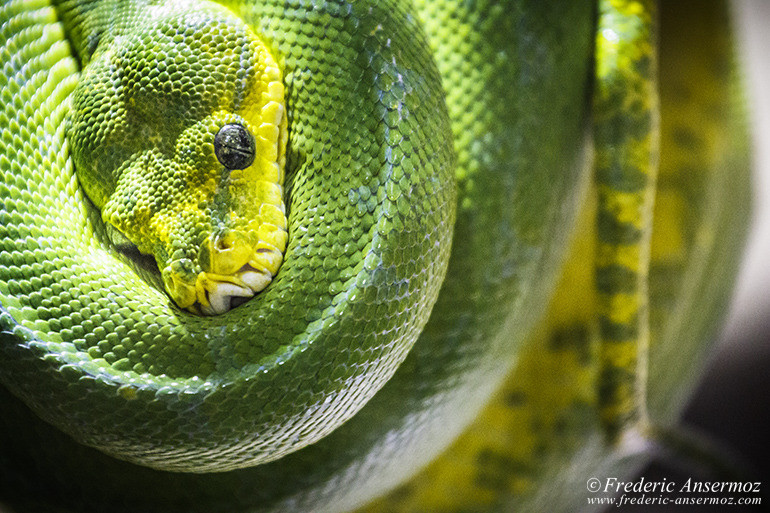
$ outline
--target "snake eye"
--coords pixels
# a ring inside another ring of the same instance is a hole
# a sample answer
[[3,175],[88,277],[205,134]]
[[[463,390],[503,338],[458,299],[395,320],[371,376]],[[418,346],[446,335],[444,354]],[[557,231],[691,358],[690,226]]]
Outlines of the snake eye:
[[215,154],[220,163],[230,169],[244,169],[250,165],[254,161],[255,155],[255,143],[253,137],[246,128],[239,124],[227,124],[222,127],[215,136],[214,143]]

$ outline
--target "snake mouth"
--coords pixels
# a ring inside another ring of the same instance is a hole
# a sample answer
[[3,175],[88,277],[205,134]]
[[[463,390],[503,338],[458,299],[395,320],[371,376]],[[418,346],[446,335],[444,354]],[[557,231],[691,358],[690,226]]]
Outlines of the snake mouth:
[[259,292],[265,289],[272,280],[273,276],[267,269],[259,269],[249,264],[245,264],[236,273],[229,275],[222,275],[204,272],[199,273],[196,282],[196,289],[197,303],[191,307],[198,310],[202,315],[218,315],[226,312],[245,302]]
[[284,230],[261,230],[262,236],[271,240],[274,244],[261,240],[254,245],[248,241],[249,237],[234,231],[229,231],[208,237],[201,246],[197,259],[185,257],[174,259],[161,267],[152,252],[143,251],[115,226],[105,222],[106,233],[114,248],[142,267],[151,270],[163,269],[160,274],[167,293],[179,307],[200,315],[210,316],[222,314],[246,302],[269,285],[281,266],[287,238]]
[[262,265],[258,259],[253,258],[233,272],[220,273],[195,270],[195,264],[188,259],[175,260],[165,267],[162,276],[166,290],[171,298],[179,307],[196,314],[209,316],[222,314],[244,303],[267,287],[272,280],[282,259],[282,253],[274,251],[278,255],[271,255],[273,261],[278,261],[277,265]]
[[257,233],[248,234],[230,230],[210,236],[201,246],[198,258],[199,271],[194,279],[195,301],[193,305],[185,305],[191,310],[204,315],[216,315],[224,313],[246,301],[269,285],[282,263],[285,237],[277,241],[278,247],[260,239]]
[[242,263],[227,262],[230,255],[219,253],[213,266],[206,266],[204,271],[191,260],[186,258],[175,260],[165,267],[162,275],[165,287],[172,299],[178,306],[196,314],[209,316],[222,314],[242,304],[263,290],[270,284],[277,272],[283,258],[283,253],[277,248],[258,248],[249,256],[239,261]]

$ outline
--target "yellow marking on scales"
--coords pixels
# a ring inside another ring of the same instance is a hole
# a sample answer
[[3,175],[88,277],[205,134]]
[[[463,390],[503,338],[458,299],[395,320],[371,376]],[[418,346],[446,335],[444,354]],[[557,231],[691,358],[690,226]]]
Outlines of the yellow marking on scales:
[[594,94],[594,125],[598,198],[597,221],[598,234],[595,260],[599,333],[598,407],[600,420],[607,436],[612,441],[618,440],[623,430],[645,420],[645,384],[648,340],[647,280],[654,185],[657,166],[659,130],[657,117],[658,107],[654,24],[656,15],[654,2],[648,1],[603,0],[599,6],[600,15],[596,45],[596,64],[597,76]]
[[640,218],[639,214],[645,207],[645,196],[638,191],[630,192],[615,189],[605,184],[600,183],[597,188],[601,199],[603,209],[611,214],[614,219],[619,223],[638,229],[644,229],[643,219]]
[[[231,299],[250,297],[266,287],[279,270],[287,242],[283,188],[287,126],[282,72],[264,42],[236,15],[224,7],[209,3],[193,4],[172,2],[162,5],[150,5],[138,15],[132,28],[135,37],[116,37],[107,51],[98,46],[84,70],[74,95],[69,137],[78,180],[115,235],[114,239],[135,245],[140,252],[154,255],[166,292],[179,307],[201,314],[221,314],[236,305]],[[103,100],[118,76],[122,78],[122,94]]]
[[[234,306],[233,298],[248,298],[265,288],[277,273],[287,246],[287,223],[282,195],[288,135],[282,72],[265,44],[243,21],[221,6],[205,4],[195,7],[175,4],[148,7],[152,13],[135,28],[138,42],[149,37],[159,46],[150,52],[146,44],[127,42],[114,55],[132,55],[124,61],[135,63],[138,71],[127,73],[126,96],[116,99],[102,112],[97,89],[103,85],[100,70],[124,65],[123,61],[112,62],[110,53],[97,53],[85,74],[96,86],[83,86],[76,95],[74,141],[74,154],[81,182],[95,205],[102,210],[102,218],[145,254],[154,254],[167,293],[178,306],[205,315],[221,314]],[[126,164],[111,161],[111,155],[125,153],[124,147],[111,147],[112,141],[127,139],[134,152]],[[91,133],[91,128],[103,119],[116,119],[115,123],[103,123],[106,133],[118,128],[118,137]],[[105,194],[94,177],[100,174],[115,178],[116,187]],[[203,63],[197,58],[201,52],[211,57]],[[92,144],[94,137],[103,137],[105,144]],[[142,72],[161,68],[160,73]],[[198,23],[203,15],[208,23]]]
[[[469,428],[436,460],[425,468],[405,486],[356,513],[414,513],[419,512],[498,511],[502,509],[497,502],[504,495],[522,496],[534,489],[540,472],[549,462],[543,455],[544,442],[558,441],[565,420],[577,414],[575,405],[592,406],[596,401],[595,385],[596,375],[592,327],[596,304],[591,256],[595,247],[595,207],[593,195],[588,195],[586,204],[582,207],[560,279],[547,310],[524,344],[512,371]],[[577,436],[582,440],[582,430]],[[590,415],[587,422],[594,420]]]
[[632,270],[638,270],[640,265],[641,251],[639,244],[607,244],[597,243],[595,254],[595,266],[599,268],[615,265]]
[[255,156],[252,164],[242,169],[231,169],[228,182],[230,210],[224,221],[230,229],[220,234],[213,233],[204,243],[202,254],[206,261],[195,282],[197,305],[191,305],[205,314],[220,314],[230,308],[232,298],[247,298],[266,288],[278,271],[287,245],[287,222],[283,200],[283,185],[287,131],[287,122],[284,105],[284,88],[280,71],[268,52],[264,49],[259,58],[267,63],[256,85],[245,99],[239,112],[249,124],[255,147]]
[[629,325],[636,322],[640,309],[646,301],[642,300],[637,292],[630,293],[598,294],[598,303],[599,311],[605,315],[605,318],[615,324],[621,325]]

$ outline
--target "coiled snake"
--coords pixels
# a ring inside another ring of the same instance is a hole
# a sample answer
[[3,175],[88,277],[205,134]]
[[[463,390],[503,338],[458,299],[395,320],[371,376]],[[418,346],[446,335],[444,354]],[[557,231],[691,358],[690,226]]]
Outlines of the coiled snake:
[[[569,508],[586,497],[578,468],[631,472],[645,459],[657,425],[672,425],[729,288],[747,214],[746,137],[723,5],[716,3],[681,16],[682,5],[657,8],[652,2],[570,2],[312,1],[9,0],[0,7],[2,109],[0,147],[0,498],[20,511],[48,508],[79,511],[345,511],[367,506],[375,511],[499,510],[535,500],[535,510]],[[552,475],[566,483],[554,492]]]

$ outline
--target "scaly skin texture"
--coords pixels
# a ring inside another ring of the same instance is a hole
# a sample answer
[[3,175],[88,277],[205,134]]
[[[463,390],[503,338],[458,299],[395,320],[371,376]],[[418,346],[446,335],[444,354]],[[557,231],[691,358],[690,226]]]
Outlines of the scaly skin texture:
[[[77,180],[100,213],[111,238],[131,245],[144,254],[154,255],[167,292],[178,306],[198,313],[217,314],[230,310],[230,297],[249,297],[265,288],[279,269],[287,241],[283,183],[287,129],[282,78],[278,65],[258,37],[237,17],[213,4],[177,2],[166,6],[103,2],[79,18],[78,4],[63,3],[60,10],[82,68],[67,129]],[[87,26],[88,35],[78,39],[80,25]]]
[[[87,201],[75,177],[66,123],[84,67],[82,51],[110,13],[143,11],[138,2],[79,2],[57,6],[11,3],[2,9],[3,114],[0,291],[0,348],[0,498],[21,511],[56,508],[75,511],[350,511],[410,481],[370,507],[372,511],[439,511],[572,510],[585,505],[585,472],[630,475],[649,455],[623,445],[631,433],[644,438],[646,421],[671,423],[731,279],[748,196],[743,126],[735,106],[727,36],[718,3],[697,17],[661,11],[661,63],[671,83],[661,85],[661,177],[650,254],[650,384],[639,375],[648,358],[641,335],[622,342],[628,361],[603,358],[599,318],[617,313],[602,307],[602,260],[592,257],[603,240],[601,206],[589,185],[592,159],[617,144],[586,135],[601,132],[601,120],[655,119],[655,99],[639,111],[600,101],[604,75],[594,76],[597,15],[610,7],[631,14],[629,26],[646,19],[635,2],[553,4],[517,1],[475,5],[415,1],[416,12],[399,2],[341,3],[224,2],[230,13],[264,42],[284,77],[288,137],[284,186],[288,233],[286,258],[272,283],[256,297],[222,315],[205,318],[180,309],[164,291],[161,272],[141,258],[114,250],[97,207]],[[633,64],[656,47],[602,16]],[[608,88],[632,98],[654,75],[620,66],[621,80]],[[576,240],[546,320],[536,325],[553,290],[570,237]],[[648,239],[642,236],[637,269],[643,280]],[[610,379],[600,369],[621,369],[630,379]],[[702,140],[702,152],[682,151],[682,143]],[[620,172],[631,171],[638,161],[618,158]],[[186,13],[219,8],[189,3]],[[652,184],[647,181],[637,192],[649,196]],[[440,282],[441,292],[423,328]],[[447,263],[451,225],[455,231]],[[125,17],[129,30],[140,23]]]
[[[38,150],[29,154],[19,138],[51,124],[65,131],[64,119],[77,104],[78,62],[73,59],[56,15],[88,24],[100,26],[102,13],[127,12],[118,22],[141,28],[142,18],[131,17],[149,8],[118,0],[112,4],[64,4],[57,9],[20,2],[5,4],[6,52],[41,52],[40,59],[10,58],[4,85],[9,132],[17,132],[4,147],[4,179],[2,297],[3,362],[2,383],[28,401],[36,412],[81,442],[131,461],[169,470],[221,471],[269,461],[318,440],[352,416],[389,379],[407,353],[427,319],[446,268],[455,202],[450,139],[435,135],[448,132],[437,74],[426,52],[404,50],[392,43],[391,58],[379,51],[375,60],[365,55],[395,36],[354,30],[362,15],[354,9],[339,28],[352,39],[348,47],[362,57],[337,62],[334,47],[325,53],[306,42],[277,52],[299,62],[283,64],[293,111],[288,114],[293,139],[289,142],[286,196],[289,240],[280,275],[255,300],[211,319],[180,310],[157,285],[157,273],[139,273],[135,262],[121,257],[103,236],[102,214],[88,204],[78,188],[59,202],[59,190],[76,185],[66,132],[40,136]],[[397,28],[404,42],[414,32],[398,10],[377,24]],[[22,106],[40,104],[45,97],[53,119],[46,120],[46,108],[30,113]],[[306,24],[287,13],[282,33]],[[322,103],[306,92],[317,87],[326,91]],[[101,404],[101,415],[84,404],[90,397]],[[189,13],[193,7],[184,5],[164,8]],[[330,115],[326,101],[344,107]],[[59,390],[54,397],[42,391]],[[45,66],[55,66],[54,77]]]
[[[670,426],[675,423],[709,348],[719,309],[726,302],[749,215],[749,179],[744,111],[737,78],[725,5],[681,2],[662,5],[659,12],[660,156],[653,220],[649,274],[650,341],[644,392],[647,408],[634,407],[656,426]],[[603,242],[597,236],[599,191],[591,191],[581,213],[566,265],[547,311],[516,359],[513,370],[475,421],[441,456],[403,486],[361,511],[376,513],[543,511],[586,511],[588,497],[605,497],[585,492],[587,477],[603,479],[638,472],[649,455],[649,446],[623,440],[618,444],[607,444],[607,439],[617,434],[598,413],[604,381],[596,379],[606,367],[601,358],[602,344],[596,276],[601,268],[592,257]]]

